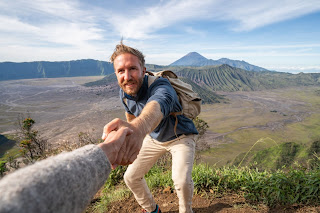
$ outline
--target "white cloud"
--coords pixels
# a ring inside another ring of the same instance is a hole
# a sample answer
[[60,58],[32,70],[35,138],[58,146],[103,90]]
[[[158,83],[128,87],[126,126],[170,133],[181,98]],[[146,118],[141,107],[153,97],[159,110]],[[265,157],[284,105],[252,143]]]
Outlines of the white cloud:
[[173,0],[166,3],[147,8],[136,15],[114,15],[111,21],[114,27],[119,33],[121,35],[127,38],[139,39],[144,38],[148,38],[156,36],[154,32],[158,30],[172,25],[179,22],[202,18],[210,14],[206,7],[209,5],[213,5],[220,1],[214,1],[204,0],[200,1],[188,0],[180,1],[182,0]]
[[231,13],[227,14],[227,16],[240,22],[239,26],[236,27],[235,30],[244,31],[242,30],[248,31],[260,27],[274,23],[294,18],[310,13],[320,10],[320,5],[318,0],[311,0],[307,1],[301,0],[292,0],[288,1],[282,0],[283,1],[273,0],[268,1],[237,1],[238,6],[237,4],[233,9]]
[[318,0],[311,0],[307,1],[301,0],[282,1],[276,0],[263,1],[247,0],[233,0],[229,1],[215,0],[173,0],[166,2],[160,3],[156,6],[143,9],[139,13],[119,15],[115,14],[110,21],[118,33],[126,38],[139,39],[153,38],[158,30],[171,26],[177,23],[187,23],[192,20],[225,21],[234,21],[238,25],[232,26],[235,31],[247,31],[267,25],[294,18],[313,12],[320,10],[320,5]]
[[204,50],[246,50],[269,49],[291,49],[304,48],[302,49],[309,48],[316,48],[320,47],[320,43],[306,43],[302,44],[291,44],[273,45],[240,45],[242,46],[236,45],[225,45],[221,46],[209,47],[201,48]]
[[[96,23],[93,15],[95,11],[88,12],[80,7],[76,1],[58,1],[46,0],[23,1],[19,1],[0,2],[0,35],[2,39],[0,41],[0,50],[1,60],[8,60],[21,61],[28,60],[32,55],[34,59],[60,58],[64,56],[69,59],[74,59],[78,57],[86,58],[92,57],[100,52],[102,46],[105,46],[104,42],[105,40],[104,30]],[[89,52],[93,55],[90,57]]]
[[1,32],[10,33],[16,33],[31,32],[39,30],[39,28],[30,24],[22,22],[16,18],[0,15],[0,26]]
[[320,66],[302,66],[304,65],[298,66],[283,65],[280,65],[276,66],[266,66],[265,68],[269,69],[270,70],[274,70],[282,72],[297,73],[303,72],[304,73],[320,73]]

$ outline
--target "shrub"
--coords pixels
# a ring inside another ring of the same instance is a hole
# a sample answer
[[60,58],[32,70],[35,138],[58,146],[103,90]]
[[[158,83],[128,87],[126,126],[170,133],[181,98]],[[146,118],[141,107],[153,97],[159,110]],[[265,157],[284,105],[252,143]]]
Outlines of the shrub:
[[38,133],[38,131],[33,130],[33,129],[35,122],[32,118],[29,117],[24,119],[23,120],[19,119],[19,124],[20,130],[19,134],[21,151],[23,156],[26,158],[29,163],[32,163],[41,158],[45,158],[48,147],[48,143],[46,139],[41,138]]
[[4,161],[0,161],[0,177],[3,177],[5,172],[7,171],[6,164],[8,162]]

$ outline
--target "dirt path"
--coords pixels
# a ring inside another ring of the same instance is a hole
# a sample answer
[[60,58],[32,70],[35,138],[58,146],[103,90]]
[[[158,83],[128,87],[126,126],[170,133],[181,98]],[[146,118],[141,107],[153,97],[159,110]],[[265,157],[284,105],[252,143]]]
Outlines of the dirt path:
[[[210,213],[214,212],[225,213],[248,213],[259,212],[278,213],[284,212],[289,213],[293,212],[298,213],[303,213],[307,212],[314,213],[320,212],[320,207],[306,206],[292,205],[294,206],[284,206],[273,208],[268,208],[267,206],[260,204],[256,205],[252,204],[248,204],[243,197],[237,194],[227,194],[220,196],[213,196],[211,193],[206,195],[195,195],[193,198],[193,211],[196,213]],[[178,213],[178,199],[175,193],[171,193],[169,194],[165,193],[159,192],[154,194],[155,200],[159,205],[163,213]],[[127,198],[127,199],[111,203],[110,208],[105,212],[112,213],[129,213],[141,212],[141,208],[135,200],[133,196]]]

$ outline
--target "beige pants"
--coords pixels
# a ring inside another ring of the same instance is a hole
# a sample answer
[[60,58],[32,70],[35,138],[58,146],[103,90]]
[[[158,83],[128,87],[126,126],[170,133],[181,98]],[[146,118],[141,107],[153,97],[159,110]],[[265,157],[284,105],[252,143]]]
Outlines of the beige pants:
[[144,178],[145,175],[162,155],[169,151],[172,156],[172,177],[179,200],[179,213],[188,213],[192,212],[192,199],[194,187],[191,174],[194,160],[195,144],[194,135],[183,135],[176,139],[163,143],[156,140],[147,135],[143,142],[143,144],[137,158],[128,168],[124,176],[124,180],[129,188],[133,193],[138,203],[149,212],[153,211],[156,207],[156,204]]

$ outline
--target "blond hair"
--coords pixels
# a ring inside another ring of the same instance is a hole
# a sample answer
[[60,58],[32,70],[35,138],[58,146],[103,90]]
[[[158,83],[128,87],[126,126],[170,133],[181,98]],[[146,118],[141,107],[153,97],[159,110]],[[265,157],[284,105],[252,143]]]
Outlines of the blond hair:
[[120,44],[116,45],[115,49],[113,53],[110,58],[111,63],[113,63],[116,57],[120,55],[125,53],[129,53],[136,56],[138,59],[142,69],[145,67],[145,61],[144,57],[146,57],[140,51],[136,49],[123,44],[122,40],[121,39]]

